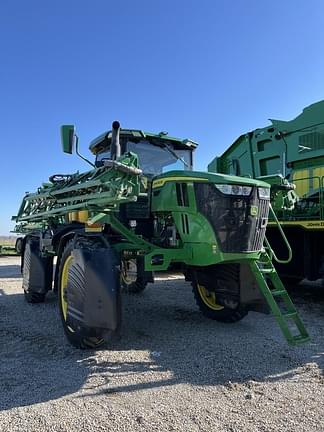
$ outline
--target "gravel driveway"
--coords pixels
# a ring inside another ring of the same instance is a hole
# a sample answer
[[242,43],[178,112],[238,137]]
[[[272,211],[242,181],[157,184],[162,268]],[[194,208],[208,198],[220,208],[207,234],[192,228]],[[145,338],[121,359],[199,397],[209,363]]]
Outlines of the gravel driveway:
[[293,297],[312,337],[310,344],[295,348],[288,347],[272,316],[251,313],[239,323],[227,325],[205,319],[196,308],[189,284],[179,277],[161,279],[150,285],[142,295],[124,295],[124,321],[122,338],[109,348],[95,352],[78,351],[69,346],[64,336],[59,317],[56,298],[50,294],[45,304],[35,305],[26,304],[22,292],[18,257],[1,257],[0,262],[0,330],[1,370],[0,381],[0,431],[97,431],[320,431],[324,431],[324,295],[299,289]]

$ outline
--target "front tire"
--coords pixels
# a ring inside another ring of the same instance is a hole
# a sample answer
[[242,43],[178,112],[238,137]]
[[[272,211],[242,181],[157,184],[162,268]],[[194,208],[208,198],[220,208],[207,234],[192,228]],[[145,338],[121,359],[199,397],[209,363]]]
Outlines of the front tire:
[[143,291],[146,287],[148,282],[144,279],[143,274],[140,270],[141,270],[141,263],[139,259],[134,258],[127,260],[121,260],[121,285],[123,289],[126,293],[137,294]]
[[[69,342],[75,347],[79,349],[93,349],[98,348],[104,344],[104,338],[94,336],[92,337],[86,337],[82,336],[76,331],[66,324],[67,319],[68,299],[66,293],[70,275],[69,274],[69,270],[73,263],[73,257],[72,252],[74,247],[74,243],[71,239],[66,245],[60,258],[58,277],[58,293],[60,314],[65,334]],[[82,285],[84,280],[82,274],[80,274],[79,283],[81,289],[85,287]]]
[[230,286],[233,292],[233,288],[239,293],[239,279],[237,276],[237,269],[229,265],[218,265],[196,272],[192,280],[193,293],[195,298],[196,303],[203,315],[207,318],[226,323],[233,323],[241,320],[247,315],[248,311],[240,303],[238,294],[237,299],[231,295],[226,296],[223,291],[221,297],[222,300],[217,301],[217,291],[220,285],[226,286]]

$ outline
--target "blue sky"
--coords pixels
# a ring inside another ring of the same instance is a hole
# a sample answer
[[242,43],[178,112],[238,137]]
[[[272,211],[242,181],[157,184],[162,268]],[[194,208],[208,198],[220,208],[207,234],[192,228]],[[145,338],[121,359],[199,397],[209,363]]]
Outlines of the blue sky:
[[112,120],[118,119],[124,127],[158,132],[164,129],[174,136],[193,138],[200,143],[196,156],[196,168],[203,170],[212,158],[223,151],[240,133],[267,125],[267,118],[292,119],[306,106],[324,98],[324,58],[323,54],[324,28],[323,23],[324,3],[320,0],[269,1],[261,0],[135,0],[112,2],[101,0],[51,0],[1,0],[0,5],[0,138],[1,169],[0,174],[0,234],[7,234],[13,226],[9,218],[16,213],[25,191],[32,191],[51,174],[88,169],[77,157],[63,154],[60,147],[59,126],[65,123],[76,123],[82,151],[85,155],[91,139],[110,127]]

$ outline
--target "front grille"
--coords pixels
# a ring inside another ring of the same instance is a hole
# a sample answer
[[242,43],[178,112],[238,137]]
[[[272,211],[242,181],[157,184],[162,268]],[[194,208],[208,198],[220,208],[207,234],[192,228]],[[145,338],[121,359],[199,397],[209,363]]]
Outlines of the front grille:
[[252,244],[252,248],[251,250],[255,251],[261,249],[263,245],[266,229],[266,225],[268,220],[269,206],[270,201],[265,199],[258,199],[257,197],[258,205],[258,217],[257,217],[255,233],[253,237]]
[[[200,213],[204,215],[213,228],[221,250],[225,253],[236,253],[257,251],[261,249],[263,244],[268,216],[269,208],[269,200],[265,199],[259,199],[256,186],[253,188],[250,196],[240,196],[226,195],[217,190],[214,184],[208,183],[194,183],[197,209]],[[257,207],[258,211],[257,216],[251,216],[251,207]]]

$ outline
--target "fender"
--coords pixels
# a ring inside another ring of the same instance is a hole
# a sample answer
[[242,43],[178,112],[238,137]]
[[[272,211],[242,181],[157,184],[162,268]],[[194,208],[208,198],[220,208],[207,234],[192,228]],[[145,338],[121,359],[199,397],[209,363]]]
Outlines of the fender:
[[90,247],[77,247],[72,251],[73,261],[69,269],[69,282],[66,292],[68,303],[66,324],[83,336],[99,335],[103,336],[108,333],[118,333],[121,321],[121,307],[118,260],[113,249],[109,247],[89,248]]

